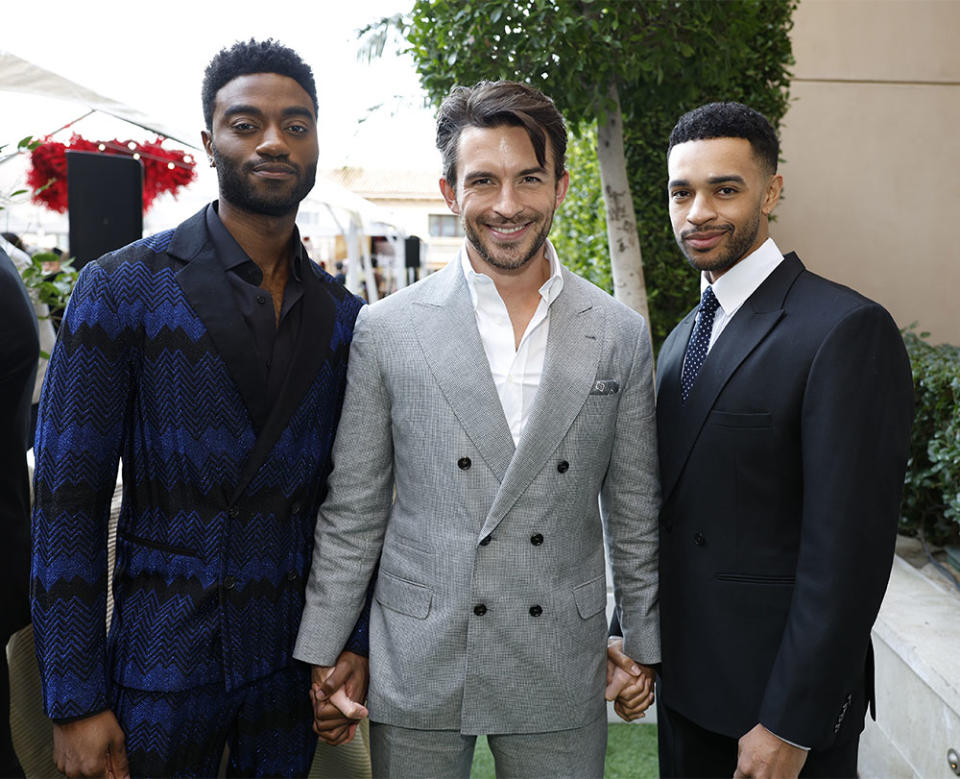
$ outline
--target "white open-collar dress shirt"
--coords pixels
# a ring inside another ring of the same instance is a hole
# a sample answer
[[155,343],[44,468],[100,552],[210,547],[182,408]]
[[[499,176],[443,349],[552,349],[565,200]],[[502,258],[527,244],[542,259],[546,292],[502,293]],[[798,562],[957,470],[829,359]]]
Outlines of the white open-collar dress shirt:
[[560,264],[551,242],[545,241],[546,256],[550,264],[550,276],[539,289],[540,302],[520,341],[519,346],[515,347],[514,329],[505,304],[499,294],[491,277],[473,270],[465,243],[458,256],[465,277],[472,301],[479,333],[503,410],[516,447],[530,415],[543,373],[549,326],[550,307],[560,294],[563,286]]

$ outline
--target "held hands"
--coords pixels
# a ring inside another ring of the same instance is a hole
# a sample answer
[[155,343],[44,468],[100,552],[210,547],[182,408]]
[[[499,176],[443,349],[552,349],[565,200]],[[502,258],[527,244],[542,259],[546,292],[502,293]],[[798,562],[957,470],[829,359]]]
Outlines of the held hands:
[[795,779],[805,763],[807,752],[784,741],[769,731],[762,724],[758,724],[739,739],[738,747],[738,764],[734,774],[734,778],[749,777],[756,779]]
[[58,770],[68,777],[98,777],[105,776],[111,779],[129,779],[130,774],[125,745],[125,735],[112,711],[106,710],[95,715],[61,725],[53,723],[53,758]]
[[350,741],[353,737],[360,720],[369,715],[362,703],[366,698],[368,679],[368,663],[367,658],[349,651],[343,651],[340,655],[335,666],[313,666],[311,673],[311,683],[310,695],[314,711],[314,730],[325,743],[336,746]]
[[649,667],[638,664],[622,652],[622,638],[609,638],[607,654],[607,685],[605,693],[606,700],[615,701],[614,710],[620,718],[628,722],[645,716],[645,712],[654,701],[654,671]]

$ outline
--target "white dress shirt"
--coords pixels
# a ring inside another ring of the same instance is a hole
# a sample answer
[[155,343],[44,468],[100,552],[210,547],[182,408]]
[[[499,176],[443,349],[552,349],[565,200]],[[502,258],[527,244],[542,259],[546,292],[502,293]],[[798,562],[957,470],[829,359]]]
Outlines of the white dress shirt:
[[[711,286],[719,304],[715,316],[708,348],[708,354],[720,334],[743,304],[756,290],[782,261],[784,257],[772,238],[768,238],[762,245],[723,274]],[[701,273],[701,294],[706,287],[711,285],[705,274]]]
[[548,336],[550,307],[560,294],[563,284],[560,265],[551,242],[545,241],[546,256],[550,264],[551,275],[539,290],[541,300],[520,341],[519,346],[515,347],[514,329],[505,305],[491,277],[473,270],[465,245],[460,249],[459,258],[473,304],[478,330],[503,410],[516,447],[528,420],[542,376]]

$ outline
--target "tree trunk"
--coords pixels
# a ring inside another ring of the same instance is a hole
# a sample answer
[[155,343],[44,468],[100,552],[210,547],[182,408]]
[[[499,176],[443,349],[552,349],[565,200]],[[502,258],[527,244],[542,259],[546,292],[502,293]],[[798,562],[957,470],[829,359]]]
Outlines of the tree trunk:
[[627,175],[623,136],[623,124],[617,87],[611,82],[608,93],[614,104],[614,108],[606,114],[606,121],[598,121],[598,147],[597,151],[607,218],[607,232],[615,298],[641,314],[649,324],[649,311],[633,200]]

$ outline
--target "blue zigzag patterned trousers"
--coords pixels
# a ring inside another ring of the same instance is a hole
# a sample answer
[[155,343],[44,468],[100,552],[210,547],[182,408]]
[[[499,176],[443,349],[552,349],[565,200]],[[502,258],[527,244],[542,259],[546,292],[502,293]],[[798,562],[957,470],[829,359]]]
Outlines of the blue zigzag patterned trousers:
[[217,777],[225,743],[230,748],[227,777],[284,777],[307,776],[318,739],[312,730],[312,710],[308,695],[310,680],[309,666],[296,663],[287,668],[227,693],[221,682],[182,692],[149,692],[112,685],[113,709],[126,735],[126,745],[132,777]]

